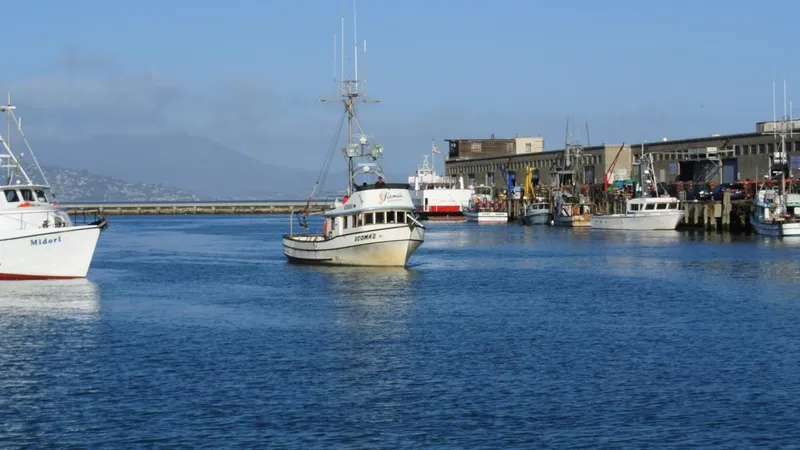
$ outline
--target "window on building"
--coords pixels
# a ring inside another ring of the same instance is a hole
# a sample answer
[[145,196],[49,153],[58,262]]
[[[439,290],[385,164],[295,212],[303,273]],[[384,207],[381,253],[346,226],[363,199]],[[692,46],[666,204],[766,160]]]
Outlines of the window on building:
[[525,149],[526,153],[531,153],[532,151],[532,144],[530,143],[525,143]]

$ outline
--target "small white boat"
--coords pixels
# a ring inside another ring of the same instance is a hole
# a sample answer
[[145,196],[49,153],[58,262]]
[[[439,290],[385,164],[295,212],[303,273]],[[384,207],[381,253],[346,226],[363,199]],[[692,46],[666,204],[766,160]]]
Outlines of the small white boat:
[[57,203],[55,197],[13,112],[16,107],[9,105],[0,107],[0,112],[6,112],[21,135],[26,150],[41,178],[42,183],[34,183],[21,163],[21,159],[12,152],[7,140],[0,136],[4,153],[0,151],[0,174],[4,179],[0,187],[3,195],[0,201],[0,280],[24,280],[85,278],[91,263],[100,234],[108,226],[104,217],[85,225],[74,225],[68,214]]
[[638,197],[626,200],[626,211],[622,214],[596,214],[591,216],[591,225],[592,229],[613,230],[675,230],[685,216],[685,211],[681,209],[679,200],[666,194],[659,197],[651,197],[649,193],[658,191],[659,186],[654,174],[651,154],[643,154],[640,160],[640,179],[637,190]]
[[[413,213],[415,209],[408,184],[384,183],[382,164],[383,145],[375,143],[365,134],[356,114],[355,104],[364,102],[363,81],[357,80],[357,69],[355,80],[341,80],[341,93],[344,109],[341,124],[347,119],[347,130],[359,130],[355,143],[353,134],[348,135],[348,145],[342,150],[347,161],[348,173],[347,194],[333,204],[333,208],[322,213],[324,219],[321,233],[309,233],[307,218],[309,214],[308,206],[299,221],[305,231],[296,235],[293,229],[294,213],[290,219],[290,233],[283,236],[283,251],[288,260],[294,263],[355,266],[405,266],[412,254],[424,241],[425,228]],[[308,205],[327,175],[330,160],[340,152],[335,143],[330,149],[319,178],[309,199]],[[359,186],[357,177],[365,180]],[[374,182],[365,179],[377,177]]]
[[753,202],[753,210],[750,218],[751,224],[756,233],[761,235],[778,237],[791,236],[800,236],[800,194],[789,194],[781,195],[777,189],[761,189],[757,192]]
[[[787,193],[786,186],[786,178],[789,173],[789,154],[786,148],[786,134],[794,131],[794,123],[789,120],[784,109],[784,119],[773,123],[773,129],[779,133],[781,138],[780,145],[768,158],[771,178],[768,174],[753,199],[753,210],[750,214],[750,224],[759,235],[780,237],[800,236],[800,194]],[[774,187],[766,186],[776,179],[778,184]],[[786,86],[784,86],[784,97],[786,94]],[[773,97],[775,91],[773,85]]]
[[494,200],[493,191],[492,187],[480,185],[473,188],[473,195],[463,213],[469,222],[488,223],[508,223],[508,214],[505,203],[501,199]]
[[540,201],[538,202],[532,203],[526,206],[524,215],[522,219],[524,225],[540,225],[549,224],[552,220],[552,214],[550,210],[550,206],[548,202]]
[[757,191],[753,201],[750,219],[751,225],[757,234],[761,235],[779,237],[793,237],[800,236],[800,194],[788,193],[786,187],[786,177],[789,171],[789,156],[786,145],[786,139],[787,131],[793,131],[793,123],[786,119],[785,113],[784,120],[774,123],[774,129],[779,130],[780,136],[780,146],[769,157],[769,165],[774,181],[777,177],[777,186],[768,188],[769,176]]

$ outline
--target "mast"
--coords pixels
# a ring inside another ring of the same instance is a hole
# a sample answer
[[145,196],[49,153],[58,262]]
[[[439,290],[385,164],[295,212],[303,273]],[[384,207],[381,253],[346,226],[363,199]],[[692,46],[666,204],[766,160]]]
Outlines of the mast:
[[[787,94],[786,83],[784,79],[784,94],[783,92],[784,112],[780,121],[777,119],[775,93],[775,83],[773,78],[773,128],[772,133],[776,145],[771,155],[768,155],[769,161],[769,178],[773,177],[776,171],[780,171],[780,188],[779,195],[783,201],[782,209],[784,208],[788,199],[788,194],[786,191],[786,175],[789,170],[788,154],[786,150],[786,139],[787,133],[793,133],[794,124],[791,121],[791,113],[787,113]],[[791,131],[786,130],[791,128]]]
[[[353,79],[346,80],[344,73],[344,44],[345,38],[344,33],[345,27],[343,15],[341,19],[341,36],[339,40],[341,44],[341,79],[337,82],[340,86],[339,93],[340,99],[320,99],[321,102],[342,102],[346,114],[348,135],[347,146],[343,150],[347,161],[348,171],[347,196],[352,195],[355,182],[355,177],[357,173],[355,159],[366,159],[379,164],[378,160],[382,154],[382,146],[378,144],[371,144],[360,124],[356,111],[355,105],[359,103],[378,103],[379,100],[366,99],[366,79],[358,80],[358,51],[357,28],[356,0],[353,0],[354,62]],[[366,41],[364,41],[363,73],[366,73]],[[353,141],[358,131],[357,141]],[[334,49],[334,61],[336,56]]]
[[[7,116],[7,141],[6,145],[8,146],[8,152],[11,153],[11,124],[12,120],[10,112],[9,113]],[[7,178],[10,184],[11,174],[11,169],[10,164],[7,169]],[[7,104],[10,111],[12,103],[11,102],[11,92],[8,92],[8,102]]]

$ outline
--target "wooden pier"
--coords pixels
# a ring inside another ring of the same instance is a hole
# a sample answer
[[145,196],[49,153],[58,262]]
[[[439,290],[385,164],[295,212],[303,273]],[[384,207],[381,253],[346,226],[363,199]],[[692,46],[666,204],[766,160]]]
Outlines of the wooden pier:
[[[60,205],[71,215],[167,215],[190,214],[287,214],[293,211],[298,212],[304,210],[307,202],[295,202],[265,201],[263,202],[199,202],[127,203],[107,203],[103,202],[93,203],[69,203]],[[333,204],[327,202],[315,202],[310,205],[310,212],[319,212]]]

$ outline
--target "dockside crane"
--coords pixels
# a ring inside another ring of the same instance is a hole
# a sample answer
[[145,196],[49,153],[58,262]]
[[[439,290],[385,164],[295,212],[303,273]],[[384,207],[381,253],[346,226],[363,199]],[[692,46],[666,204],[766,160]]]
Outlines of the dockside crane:
[[604,194],[608,192],[609,180],[610,175],[613,173],[616,163],[625,145],[624,141],[611,163],[608,169],[605,174],[604,179]]

